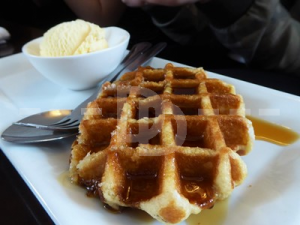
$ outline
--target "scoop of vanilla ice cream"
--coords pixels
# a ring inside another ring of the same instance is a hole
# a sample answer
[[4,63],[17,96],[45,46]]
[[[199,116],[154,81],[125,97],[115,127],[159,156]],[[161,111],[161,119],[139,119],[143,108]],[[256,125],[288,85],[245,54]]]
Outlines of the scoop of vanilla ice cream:
[[96,24],[91,23],[78,19],[78,20],[67,22],[62,23],[55,26],[50,29],[44,34],[43,39],[40,45],[40,56],[52,56],[54,57],[59,56],[66,56],[83,54],[100,50],[107,48],[108,44],[105,38],[105,31]]

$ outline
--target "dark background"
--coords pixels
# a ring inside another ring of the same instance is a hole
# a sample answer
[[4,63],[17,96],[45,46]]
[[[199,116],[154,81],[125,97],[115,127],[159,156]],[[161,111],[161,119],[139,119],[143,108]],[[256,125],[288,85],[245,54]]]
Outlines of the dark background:
[[[227,51],[218,43],[213,40],[209,44],[202,46],[181,46],[171,40],[167,37],[158,29],[153,25],[148,15],[143,11],[137,8],[129,8],[117,26],[119,26],[129,31],[131,36],[129,48],[134,44],[141,41],[148,41],[154,43],[164,41],[168,43],[167,48],[157,56],[162,58],[196,67],[204,67],[204,69],[247,81],[298,95],[300,95],[300,85],[299,76],[275,72],[266,71],[255,68],[249,68],[242,64],[236,62],[227,57]],[[22,39],[24,44],[27,40],[34,36],[41,36],[46,30],[59,23],[76,19],[77,17],[68,7],[63,0],[1,0],[0,15],[0,26],[5,26],[6,22],[18,24],[27,29],[30,28],[30,32],[24,32],[21,27],[10,30],[12,37],[12,42],[16,39]],[[21,48],[20,43],[23,42],[14,43],[15,48],[13,53],[19,52]]]
[[[154,43],[164,41],[168,43],[168,47],[161,53],[160,57],[193,66],[201,66],[207,68],[217,68],[233,66],[237,67],[241,65],[229,59],[226,55],[225,49],[215,41],[212,40],[210,43],[199,47],[195,46],[181,46],[168,38],[157,28],[153,24],[147,13],[138,8],[128,8],[117,26],[121,27],[129,31],[131,37],[129,47],[138,42],[147,41]],[[76,19],[77,17],[68,7],[63,0],[1,0],[0,19],[45,31],[59,23]]]

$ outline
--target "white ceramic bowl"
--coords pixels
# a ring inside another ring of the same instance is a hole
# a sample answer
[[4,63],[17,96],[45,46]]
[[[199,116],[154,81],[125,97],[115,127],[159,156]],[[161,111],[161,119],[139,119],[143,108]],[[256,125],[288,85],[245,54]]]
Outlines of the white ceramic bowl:
[[48,57],[40,56],[39,47],[43,37],[35,39],[29,42],[22,47],[22,51],[31,63],[40,73],[53,82],[57,84],[72,90],[85,90],[96,86],[101,80],[103,78],[109,74],[119,65],[123,58],[129,42],[130,35],[126,30],[116,27],[108,27],[104,28],[109,46],[107,49],[85,54],[72,56]]

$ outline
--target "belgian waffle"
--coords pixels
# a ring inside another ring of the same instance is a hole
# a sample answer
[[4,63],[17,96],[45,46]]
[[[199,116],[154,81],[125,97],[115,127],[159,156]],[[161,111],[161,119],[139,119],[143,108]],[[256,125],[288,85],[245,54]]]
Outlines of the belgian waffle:
[[254,134],[251,122],[245,118],[245,109],[242,97],[236,94],[234,86],[217,79],[209,79],[205,71],[201,68],[195,68],[175,67],[169,63],[164,68],[156,69],[149,67],[141,67],[135,71],[124,74],[121,79],[113,83],[105,83],[97,99],[89,104],[79,128],[80,133],[72,146],[70,169],[71,180],[85,187],[89,193],[99,196],[102,201],[114,209],[125,207],[132,207],[142,209],[158,220],[167,223],[179,223],[190,215],[212,207],[216,201],[227,198],[236,186],[242,183],[247,173],[247,168],[239,155],[245,155],[251,150],[254,138]]

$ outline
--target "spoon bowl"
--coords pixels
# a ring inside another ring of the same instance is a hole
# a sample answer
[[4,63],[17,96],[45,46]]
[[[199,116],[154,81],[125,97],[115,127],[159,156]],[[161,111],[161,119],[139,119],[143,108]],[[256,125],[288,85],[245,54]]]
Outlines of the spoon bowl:
[[[1,138],[6,141],[10,142],[19,143],[35,143],[59,140],[66,138],[73,137],[78,134],[78,130],[57,131],[49,130],[45,130],[37,129],[32,127],[28,127],[15,125],[11,125],[2,133]],[[38,123],[44,125],[54,123],[58,121],[71,113],[72,110],[53,110],[44,112],[32,115],[23,119],[17,122],[28,123]]]

